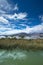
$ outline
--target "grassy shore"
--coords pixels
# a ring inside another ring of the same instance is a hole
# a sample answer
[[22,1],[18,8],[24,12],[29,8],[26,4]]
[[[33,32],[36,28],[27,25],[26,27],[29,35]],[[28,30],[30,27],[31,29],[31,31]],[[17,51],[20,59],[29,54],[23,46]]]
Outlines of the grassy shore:
[[39,50],[43,50],[43,39],[28,39],[30,40],[23,39],[19,39],[11,38],[13,39],[7,38],[5,39],[0,39],[0,49],[13,49],[17,48],[29,50],[30,49],[34,50],[38,49]]

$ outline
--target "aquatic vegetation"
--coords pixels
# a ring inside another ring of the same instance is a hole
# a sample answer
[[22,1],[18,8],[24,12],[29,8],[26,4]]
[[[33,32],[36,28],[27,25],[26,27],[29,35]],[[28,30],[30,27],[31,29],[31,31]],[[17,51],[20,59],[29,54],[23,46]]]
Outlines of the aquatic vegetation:
[[30,40],[22,39],[18,39],[12,38],[14,39],[7,38],[5,39],[0,39],[0,49],[13,49],[17,48],[29,50],[30,49],[36,50],[35,49],[43,50],[43,39],[28,39]]

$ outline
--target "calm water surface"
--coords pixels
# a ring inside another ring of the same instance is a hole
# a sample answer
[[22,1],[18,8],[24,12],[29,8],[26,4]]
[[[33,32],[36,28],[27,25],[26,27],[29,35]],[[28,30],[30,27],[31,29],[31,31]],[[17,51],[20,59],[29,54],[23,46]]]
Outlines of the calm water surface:
[[9,51],[5,50],[0,50],[0,65],[43,65],[43,51],[28,51],[17,49]]

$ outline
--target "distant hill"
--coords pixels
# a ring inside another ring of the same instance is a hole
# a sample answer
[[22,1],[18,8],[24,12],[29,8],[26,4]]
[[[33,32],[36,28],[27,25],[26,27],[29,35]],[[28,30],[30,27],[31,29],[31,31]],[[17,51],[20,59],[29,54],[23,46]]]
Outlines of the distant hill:
[[39,38],[43,38],[43,33],[17,33],[19,34],[7,35],[0,35],[0,38],[19,38],[17,39],[21,38],[28,39],[33,39],[31,38],[35,39]]

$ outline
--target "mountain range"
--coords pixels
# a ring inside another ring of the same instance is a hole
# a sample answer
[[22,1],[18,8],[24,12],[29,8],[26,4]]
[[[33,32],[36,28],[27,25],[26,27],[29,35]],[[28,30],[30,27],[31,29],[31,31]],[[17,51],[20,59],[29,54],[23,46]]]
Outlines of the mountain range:
[[21,39],[19,38],[28,39],[35,39],[39,38],[43,39],[43,33],[23,33],[25,32],[16,34],[8,35],[0,35],[0,38],[14,38]]

